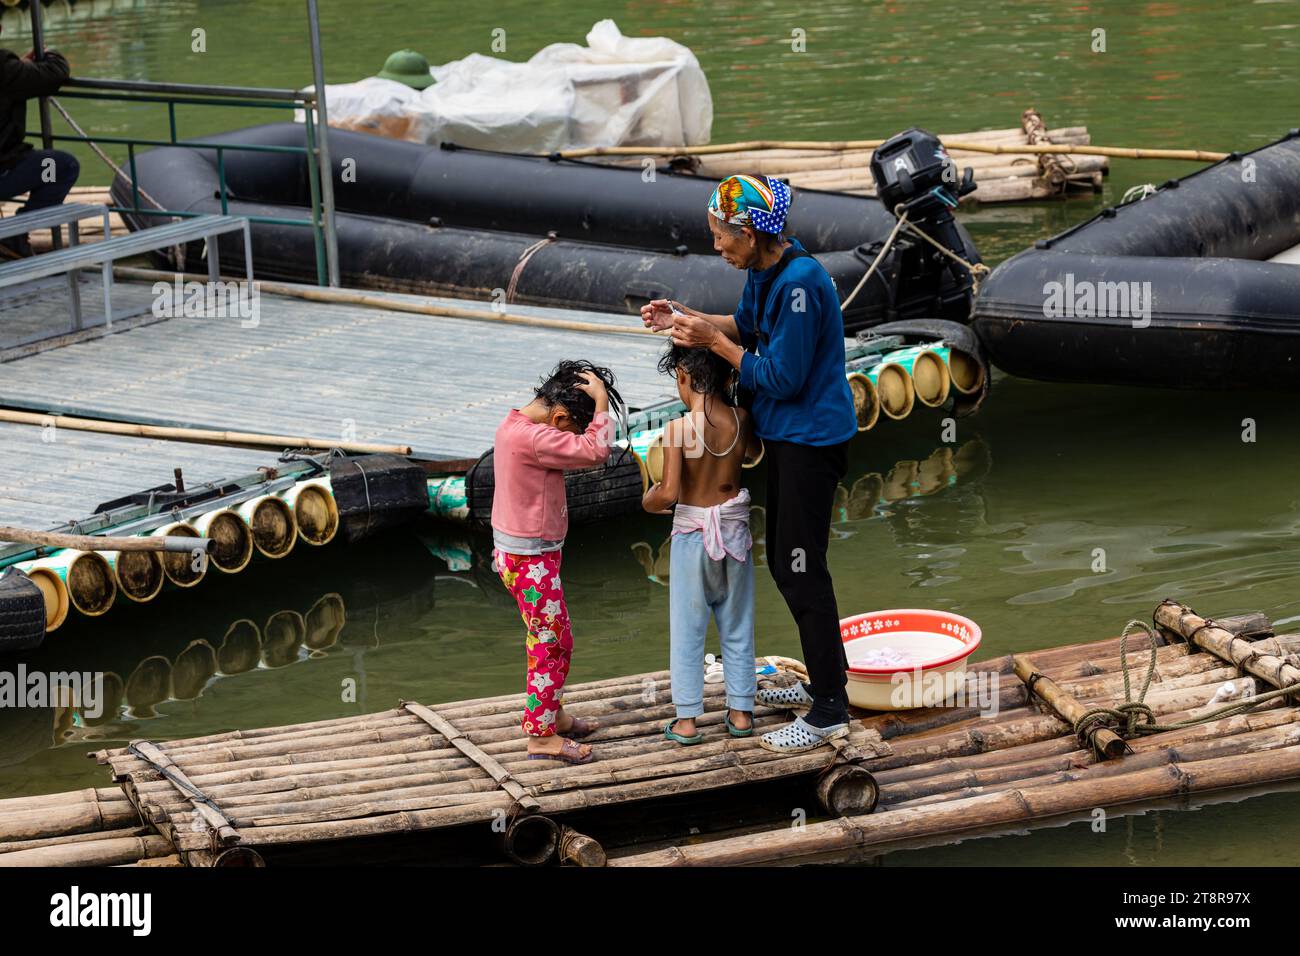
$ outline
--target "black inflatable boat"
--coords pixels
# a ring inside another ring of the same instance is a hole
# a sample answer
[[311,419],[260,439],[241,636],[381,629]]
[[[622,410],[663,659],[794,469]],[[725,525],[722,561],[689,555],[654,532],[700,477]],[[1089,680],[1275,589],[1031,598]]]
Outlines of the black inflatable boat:
[[[514,286],[513,302],[635,313],[650,298],[671,297],[708,312],[729,313],[738,301],[745,277],[714,253],[705,210],[714,182],[661,169],[648,181],[641,170],[540,157],[421,145],[350,131],[330,130],[341,281],[346,285],[482,298]],[[970,297],[934,250],[907,236],[893,248],[845,316],[850,329],[916,316],[969,320]],[[843,297],[856,286],[896,221],[875,199],[798,189],[790,218],[791,230],[831,273]],[[229,213],[308,220],[310,184],[303,154],[223,151]],[[135,159],[140,186],[169,210],[221,213],[216,150],[180,145],[149,150]],[[252,224],[254,266],[258,276],[313,282],[317,278],[313,232],[295,225]],[[204,138],[205,143],[303,146],[303,126],[279,122]],[[242,272],[242,242],[222,241],[222,261],[233,275]],[[131,184],[120,176],[112,186],[119,206],[131,206]],[[161,216],[124,216],[133,230],[161,224]],[[968,233],[959,229],[963,258],[979,261]],[[550,234],[556,238],[525,254]]]
[[973,324],[993,363],[1009,373],[1037,379],[1211,389],[1300,388],[1300,133],[1294,130],[1276,143],[1229,158],[1160,187],[1155,193],[1111,209],[1002,263],[988,276],[977,297]]

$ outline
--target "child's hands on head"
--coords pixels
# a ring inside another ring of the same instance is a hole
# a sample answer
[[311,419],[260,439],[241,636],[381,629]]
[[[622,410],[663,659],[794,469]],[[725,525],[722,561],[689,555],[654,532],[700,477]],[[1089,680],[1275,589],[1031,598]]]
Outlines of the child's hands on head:
[[602,399],[607,399],[608,395],[607,389],[603,381],[591,371],[579,373],[580,382],[575,387],[588,395],[599,404]]

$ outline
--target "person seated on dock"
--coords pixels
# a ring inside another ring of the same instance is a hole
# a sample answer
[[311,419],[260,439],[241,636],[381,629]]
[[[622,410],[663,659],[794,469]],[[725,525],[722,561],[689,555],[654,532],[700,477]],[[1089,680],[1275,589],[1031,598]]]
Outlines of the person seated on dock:
[[801,753],[848,735],[847,661],[839,628],[839,617],[827,556],[831,515],[836,488],[846,472],[848,443],[857,431],[852,395],[845,374],[844,322],[834,282],[821,264],[784,231],[793,198],[789,186],[777,179],[756,175],[732,175],[718,184],[706,210],[715,248],[731,266],[747,271],[744,291],[733,315],[708,314],[657,299],[641,308],[646,327],[670,330],[675,345],[710,349],[738,371],[741,391],[752,396],[753,427],[765,445],[768,464],[766,542],[769,570],[798,628],[810,683],[760,691],[756,699],[765,705],[808,709],[806,715],[759,738],[763,748],[780,753]]
[[[6,49],[0,49],[0,199],[11,199],[26,192],[29,198],[18,214],[61,204],[77,181],[80,163],[72,154],[59,150],[35,150],[25,140],[27,125],[27,99],[54,94],[70,76],[69,62],[57,51],[48,50],[42,60],[35,60],[33,50],[21,57]],[[0,257],[21,258],[32,254],[28,237],[24,234],[0,240]]]
[[660,360],[659,371],[676,377],[679,396],[688,409],[685,415],[668,423],[663,433],[663,479],[648,489],[642,500],[646,512],[674,515],[670,557],[670,656],[671,688],[677,718],[664,726],[665,738],[687,746],[704,740],[695,723],[704,712],[705,636],[712,615],[720,637],[728,709],[724,722],[731,737],[750,737],[753,732],[753,708],[756,690],[754,630],[754,588],[749,492],[740,485],[742,462],[756,454],[748,413],[728,401],[733,373],[729,365],[710,351],[671,346]]
[[529,759],[556,759],[571,763],[586,763],[593,758],[591,746],[573,742],[597,729],[598,723],[573,717],[563,708],[562,691],[570,667],[573,644],[571,627],[560,580],[561,551],[568,526],[564,471],[603,464],[608,458],[611,433],[608,412],[613,373],[584,361],[562,361],[535,391],[535,398],[521,409],[512,409],[495,433],[492,518],[495,569],[516,601],[526,627],[527,667],[523,729],[528,736]]

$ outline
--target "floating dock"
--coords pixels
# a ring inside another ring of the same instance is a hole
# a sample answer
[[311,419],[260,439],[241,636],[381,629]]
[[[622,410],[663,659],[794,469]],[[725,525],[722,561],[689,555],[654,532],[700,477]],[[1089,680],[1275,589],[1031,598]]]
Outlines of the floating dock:
[[[238,573],[264,559],[285,557],[295,542],[326,545],[341,528],[332,475],[339,447],[396,450],[428,475],[415,511],[482,523],[491,510],[491,470],[476,478],[469,466],[491,446],[504,409],[526,401],[541,375],[562,358],[582,357],[612,368],[631,414],[623,452],[606,467],[569,476],[573,521],[637,509],[641,492],[657,475],[654,445],[664,422],[682,411],[674,383],[655,369],[668,337],[650,333],[633,316],[522,306],[496,311],[491,305],[394,293],[327,290],[287,283],[260,282],[248,316],[205,305],[189,316],[155,308],[159,295],[173,294],[183,277],[121,267],[116,300],[136,315],[67,332],[67,281],[59,280],[0,307],[0,439],[15,452],[0,463],[0,524],[78,534],[147,534],[179,521],[182,533],[205,533],[214,520],[222,533],[211,563],[221,572]],[[846,340],[848,375],[862,431],[922,408],[976,408],[988,389],[987,369],[979,358],[938,342],[905,348],[902,334]],[[185,571],[184,555],[160,562],[147,559],[133,572],[90,555],[65,568],[60,553],[0,541],[0,563],[38,572],[47,607],[47,631],[59,627],[72,609],[94,618],[108,612],[119,594],[138,602],[151,601],[162,587],[192,587],[203,577]],[[96,301],[98,278],[82,274],[82,300]]]
[[[1128,628],[1117,638],[1001,657],[970,666],[966,678],[985,681],[992,693],[977,702],[957,696],[936,707],[860,717],[847,741],[800,755],[770,755],[753,738],[733,739],[717,732],[725,703],[718,685],[708,685],[704,745],[682,747],[664,740],[659,729],[672,715],[665,672],[574,685],[566,697],[575,714],[603,722],[590,739],[598,758],[583,767],[524,759],[526,741],[517,728],[519,695],[427,706],[408,702],[378,714],[158,743],[144,741],[92,755],[112,769],[117,786],[0,801],[0,865],[172,864],[251,865],[366,851],[391,861],[407,851],[430,863],[504,854],[517,862],[631,866],[767,864],[859,859],[898,849],[1096,817],[1246,794],[1300,778],[1300,710],[1291,699],[1300,677],[1295,660],[1300,634],[1275,634],[1261,613],[1212,620],[1168,600],[1156,608],[1150,632]],[[734,817],[764,811],[767,819],[736,832],[697,825],[719,817],[691,801],[724,796]],[[759,732],[785,722],[790,715],[759,706],[755,715]],[[778,684],[799,676],[799,663],[779,660]],[[680,832],[664,838],[664,828],[664,806]],[[781,782],[800,786],[794,792],[756,789]],[[792,828],[792,812],[810,816]]]

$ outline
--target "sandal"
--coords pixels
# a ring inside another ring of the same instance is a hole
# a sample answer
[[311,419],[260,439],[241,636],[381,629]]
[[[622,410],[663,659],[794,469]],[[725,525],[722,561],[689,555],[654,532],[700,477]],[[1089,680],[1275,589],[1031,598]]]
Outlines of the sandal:
[[[736,727],[732,722],[730,717],[731,709],[729,708],[726,713],[725,720],[726,727],[729,733],[732,737],[743,738],[752,736],[754,731],[753,724],[753,716],[750,712],[750,726],[743,729]],[[744,714],[748,712],[738,711]]]
[[810,725],[801,716],[790,724],[760,737],[760,744],[763,748],[772,752],[794,754],[809,751],[829,742],[849,734],[849,727],[847,723],[841,723],[822,728]]
[[569,728],[563,730],[557,729],[557,733],[571,739],[582,739],[600,728],[600,724],[598,721],[590,720],[574,717]]
[[813,703],[813,699],[803,682],[796,682],[789,687],[777,688],[767,688],[758,691],[756,695],[757,702],[765,705],[782,708],[811,707]]
[[675,733],[672,729],[677,722],[677,718],[664,725],[664,735],[666,739],[676,742],[682,745],[691,745],[701,743],[704,735],[697,730],[695,735],[688,737]]
[[579,745],[565,736],[560,752],[556,754],[542,753],[529,753],[528,760],[557,760],[571,764],[584,764],[590,762],[594,757],[594,749],[582,757]]

